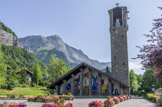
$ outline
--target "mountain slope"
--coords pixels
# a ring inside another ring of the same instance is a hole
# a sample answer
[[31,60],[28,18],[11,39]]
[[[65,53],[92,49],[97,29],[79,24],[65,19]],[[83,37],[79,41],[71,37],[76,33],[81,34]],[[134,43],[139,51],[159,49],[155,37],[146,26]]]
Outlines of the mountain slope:
[[2,62],[10,66],[11,68],[16,70],[17,69],[21,69],[19,68],[25,67],[30,70],[31,70],[32,66],[37,63],[41,68],[42,69],[46,69],[46,66],[39,60],[33,55],[30,53],[21,48],[13,46],[4,46],[3,44],[2,48],[3,56],[3,60]]
[[[85,55],[82,51],[68,45],[69,44],[64,43],[64,42],[60,37],[56,35],[45,37],[39,35],[35,36],[34,35],[32,36],[28,36],[23,38],[19,38],[20,46],[21,47],[28,51],[32,52],[34,54],[41,60],[43,60],[37,55],[42,51],[38,51],[43,47],[45,47],[49,49],[51,48],[52,49],[56,49],[52,51],[54,52],[49,51],[45,54],[51,55],[47,53],[50,52],[55,54],[56,53],[55,51],[63,52],[67,59],[69,61],[73,63],[80,64],[78,63],[84,62],[93,66],[99,69],[103,69],[107,67],[105,66],[110,66],[110,62],[98,62],[100,61],[90,59],[87,55]],[[55,56],[59,56],[59,54],[58,54]]]
[[12,46],[18,46],[19,44],[18,39],[15,33],[9,28],[1,22],[0,23],[0,38],[1,42],[3,45]]

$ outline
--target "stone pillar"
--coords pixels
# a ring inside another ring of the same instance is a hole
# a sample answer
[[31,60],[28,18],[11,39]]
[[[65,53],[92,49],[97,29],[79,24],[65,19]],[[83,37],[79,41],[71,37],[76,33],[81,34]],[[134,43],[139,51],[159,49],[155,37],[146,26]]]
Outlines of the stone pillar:
[[59,92],[58,93],[59,89],[57,88],[59,88],[57,84],[55,87],[55,91],[57,94],[58,96]]
[[89,73],[89,96],[92,96],[92,72],[90,68]]
[[101,81],[101,77],[102,76],[98,75],[99,81],[99,83],[98,92],[99,90],[98,95],[101,95],[102,87]]
[[112,89],[111,86],[111,82],[108,83],[109,87],[108,85],[109,89],[109,96],[113,95],[111,93]]
[[63,80],[64,83],[63,94],[66,95],[66,80]]
[[80,69],[80,96],[84,95],[83,94],[83,69]]
[[75,76],[76,75],[72,74],[72,78],[71,91],[72,95],[74,95],[74,84]]

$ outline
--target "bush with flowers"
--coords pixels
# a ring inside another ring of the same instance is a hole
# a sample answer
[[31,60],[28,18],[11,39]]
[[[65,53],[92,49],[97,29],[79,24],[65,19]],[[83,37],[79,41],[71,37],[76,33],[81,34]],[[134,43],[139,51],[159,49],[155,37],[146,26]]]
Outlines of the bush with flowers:
[[124,98],[121,96],[117,97],[121,100],[119,101],[122,102],[124,101]]
[[110,100],[105,100],[104,103],[104,107],[113,107],[115,103],[113,99],[108,99]]
[[9,103],[5,102],[2,104],[0,104],[0,107],[27,107],[27,105],[23,103],[19,103],[13,102]]
[[4,99],[8,97],[5,95],[0,95],[0,99]]
[[117,104],[120,102],[120,99],[117,97],[113,98],[113,99],[116,105]]
[[108,95],[107,100],[110,100],[111,98],[111,96],[109,96]]
[[130,96],[126,95],[126,96],[129,101],[130,97]]
[[49,103],[45,103],[40,107],[53,107],[55,106]]
[[103,107],[103,103],[100,101],[93,101],[88,104],[89,106],[87,107]]
[[123,96],[125,102],[127,100],[127,96]]
[[66,105],[63,103],[56,103],[52,104],[48,103],[44,103],[41,107],[73,107],[72,103],[67,103]]

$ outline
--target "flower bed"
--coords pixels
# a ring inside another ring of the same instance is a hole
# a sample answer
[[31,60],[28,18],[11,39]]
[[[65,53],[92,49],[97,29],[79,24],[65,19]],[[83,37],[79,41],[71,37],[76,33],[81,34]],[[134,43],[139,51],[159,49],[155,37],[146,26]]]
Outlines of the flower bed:
[[127,96],[123,96],[125,102],[127,100]]
[[28,99],[28,102],[57,102],[58,100],[62,100],[64,102],[63,100],[72,100],[75,98],[71,95],[59,95],[61,96],[57,95],[56,96],[46,97],[40,96],[36,97],[32,97]]
[[115,103],[116,104],[117,104],[121,101],[120,100],[117,96],[116,98],[113,98],[113,99]]
[[89,106],[87,107],[103,107],[103,103],[100,101],[93,101],[88,104]]
[[[114,105],[127,100],[130,99],[130,96],[126,95],[127,96],[120,96],[112,98],[110,97],[112,96],[108,96],[107,98],[108,99],[103,102],[105,103],[103,103],[100,101],[93,101],[88,104],[88,107],[109,107],[113,107]],[[103,106],[103,105],[104,105],[105,106]]]
[[115,104],[114,100],[110,99],[111,100],[105,100],[104,103],[104,107],[111,107],[115,105]]
[[0,107],[27,107],[27,105],[23,103],[9,103],[5,102],[2,104],[0,104]]
[[73,107],[72,103],[68,103],[65,105],[64,103],[52,104],[48,103],[44,103],[41,107]]
[[5,95],[0,95],[0,99],[4,99],[8,97]]

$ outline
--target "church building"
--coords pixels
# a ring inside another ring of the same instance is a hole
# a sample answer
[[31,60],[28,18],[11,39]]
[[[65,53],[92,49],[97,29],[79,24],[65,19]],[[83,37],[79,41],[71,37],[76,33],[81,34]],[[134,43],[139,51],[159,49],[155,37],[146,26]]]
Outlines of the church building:
[[112,73],[105,73],[83,62],[74,68],[59,79],[51,84],[46,88],[54,89],[57,94],[65,94],[72,93],[72,95],[77,96],[92,96],[113,95],[122,95],[129,94],[129,87],[130,87],[129,83],[128,62],[128,58],[127,39],[127,35],[128,27],[127,23],[128,15],[127,7],[120,7],[118,6],[108,11],[109,12],[110,20],[110,24],[111,44],[111,55]]

